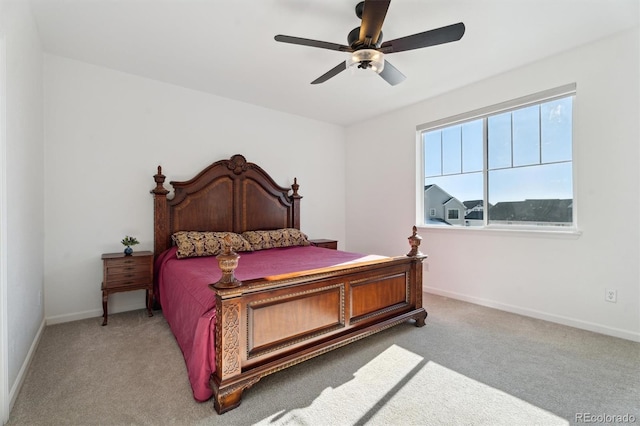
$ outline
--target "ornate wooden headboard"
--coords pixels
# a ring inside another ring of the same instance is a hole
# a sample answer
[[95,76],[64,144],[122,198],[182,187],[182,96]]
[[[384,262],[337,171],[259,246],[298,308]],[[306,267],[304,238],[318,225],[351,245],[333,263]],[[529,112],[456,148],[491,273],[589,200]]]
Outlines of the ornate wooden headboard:
[[303,197],[298,194],[298,186],[296,178],[291,188],[281,187],[259,166],[246,161],[244,156],[237,154],[226,160],[220,160],[210,165],[189,181],[169,182],[174,189],[174,196],[170,199],[166,196],[169,192],[164,186],[165,177],[160,166],[154,178],[156,186],[151,192],[154,197],[154,252],[156,256],[171,246],[171,235],[178,231],[229,231],[239,233],[249,230],[292,228],[300,229],[300,199]]

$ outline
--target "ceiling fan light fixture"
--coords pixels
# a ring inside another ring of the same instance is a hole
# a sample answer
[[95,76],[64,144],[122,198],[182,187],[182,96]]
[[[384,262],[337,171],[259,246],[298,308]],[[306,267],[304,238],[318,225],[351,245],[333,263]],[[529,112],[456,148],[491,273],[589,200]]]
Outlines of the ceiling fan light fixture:
[[347,68],[356,65],[361,68],[370,68],[378,74],[383,71],[385,62],[383,53],[374,49],[360,49],[353,52],[347,60],[346,63]]

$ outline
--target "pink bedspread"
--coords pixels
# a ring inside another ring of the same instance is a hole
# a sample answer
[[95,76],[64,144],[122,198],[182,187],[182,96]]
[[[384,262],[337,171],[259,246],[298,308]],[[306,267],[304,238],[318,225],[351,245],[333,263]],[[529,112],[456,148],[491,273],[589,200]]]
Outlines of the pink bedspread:
[[[155,290],[163,310],[163,314],[176,338],[184,356],[194,397],[197,401],[206,401],[213,395],[208,383],[211,373],[215,371],[215,356],[214,331],[216,318],[215,305],[215,293],[208,288],[208,284],[217,282],[221,275],[216,257],[205,257],[178,259],[175,254],[177,249],[173,247],[159,256],[156,262],[157,286]],[[239,253],[241,257],[234,275],[241,281],[273,275],[302,271],[367,260],[373,257],[359,254],[308,246],[300,247],[279,248],[252,252]]]

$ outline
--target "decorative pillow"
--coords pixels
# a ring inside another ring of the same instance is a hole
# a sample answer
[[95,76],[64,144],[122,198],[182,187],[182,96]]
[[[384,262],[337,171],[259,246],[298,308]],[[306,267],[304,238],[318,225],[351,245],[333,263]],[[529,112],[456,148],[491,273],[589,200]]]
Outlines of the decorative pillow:
[[309,246],[310,244],[306,235],[299,230],[294,228],[285,228],[283,229],[260,231],[245,231],[242,235],[250,244],[254,251],[273,248],[296,246]]
[[215,256],[225,251],[226,244],[224,238],[229,236],[233,250],[237,252],[248,251],[252,251],[250,243],[238,234],[230,232],[209,232],[187,231],[181,231],[173,234],[172,237],[174,243],[178,248],[176,255],[180,258],[206,256]]

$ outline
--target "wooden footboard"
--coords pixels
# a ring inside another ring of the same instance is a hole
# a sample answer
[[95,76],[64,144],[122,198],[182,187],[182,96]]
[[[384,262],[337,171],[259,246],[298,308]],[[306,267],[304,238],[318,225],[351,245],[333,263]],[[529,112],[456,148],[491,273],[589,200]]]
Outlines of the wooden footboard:
[[425,256],[417,255],[394,258],[371,262],[354,267],[330,268],[247,281],[234,288],[216,288],[211,285],[217,296],[216,353],[216,371],[212,376],[210,383],[213,390],[214,408],[219,414],[239,406],[243,391],[265,376],[385,329],[409,319],[414,319],[419,327],[424,326],[427,313],[422,306],[422,262]]

